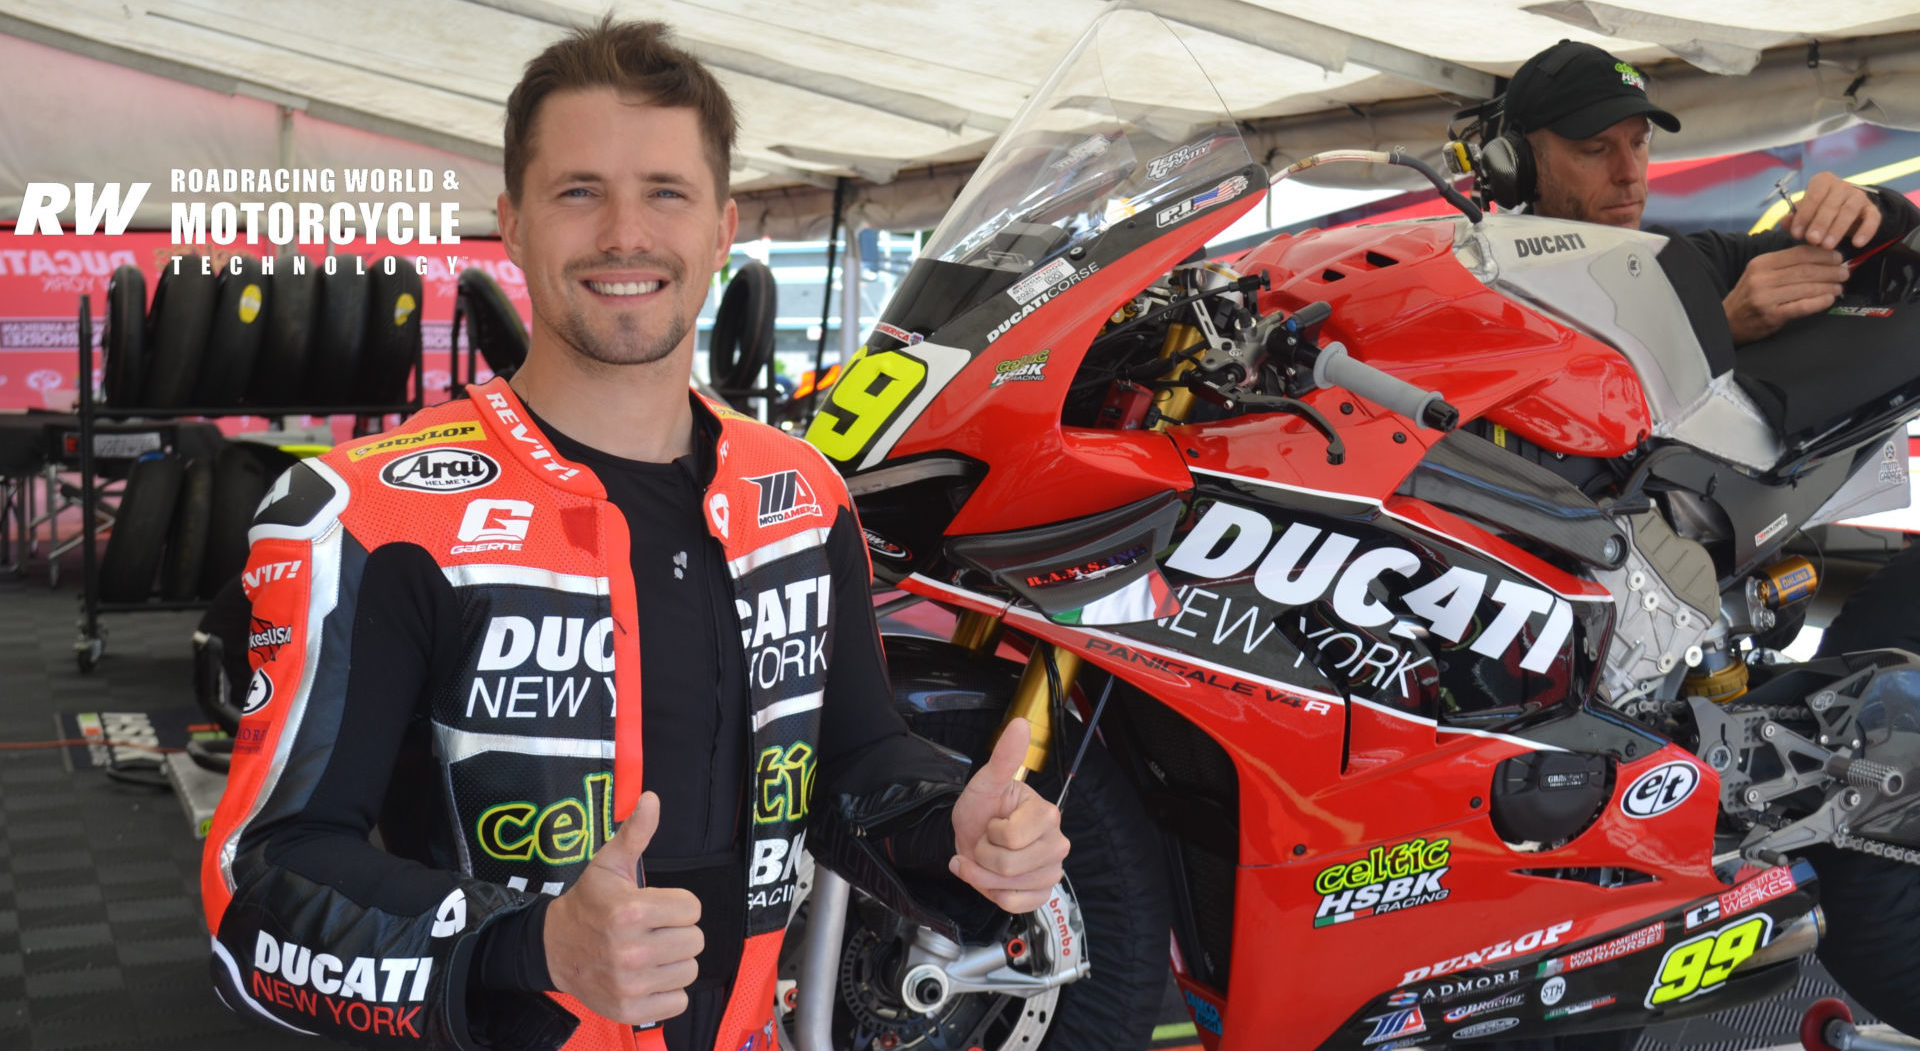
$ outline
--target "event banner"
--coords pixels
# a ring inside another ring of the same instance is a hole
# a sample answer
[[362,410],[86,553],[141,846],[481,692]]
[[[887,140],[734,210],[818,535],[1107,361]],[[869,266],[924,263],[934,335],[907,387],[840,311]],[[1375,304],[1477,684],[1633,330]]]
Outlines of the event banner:
[[[77,397],[79,305],[82,296],[89,296],[96,391],[102,365],[99,351],[110,274],[121,265],[140,267],[150,300],[162,269],[174,265],[177,251],[182,266],[210,266],[218,273],[234,254],[274,255],[274,245],[264,242],[253,249],[173,245],[170,231],[81,234],[67,230],[56,236],[16,236],[0,232],[0,410],[69,409]],[[461,238],[455,245],[392,244],[382,239],[356,238],[348,249],[334,248],[334,268],[382,267],[386,258],[421,273],[424,293],[422,328],[427,402],[443,400],[450,381],[449,347],[457,277],[465,268],[478,267],[492,276],[525,319],[531,315],[523,275],[497,239]],[[297,247],[315,269],[327,267],[328,245]],[[488,375],[483,362],[476,361],[482,379]]]

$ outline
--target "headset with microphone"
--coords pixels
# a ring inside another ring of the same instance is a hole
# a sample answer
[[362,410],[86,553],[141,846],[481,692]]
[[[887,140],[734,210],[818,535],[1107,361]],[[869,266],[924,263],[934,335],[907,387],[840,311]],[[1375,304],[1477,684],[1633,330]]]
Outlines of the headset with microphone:
[[[1489,201],[1507,210],[1532,202],[1537,196],[1537,167],[1532,147],[1523,131],[1511,125],[1508,109],[1511,82],[1492,100],[1458,111],[1449,125],[1446,152],[1448,167],[1457,173],[1475,176],[1474,197],[1483,206]],[[1550,79],[1560,73],[1576,55],[1565,49],[1546,55],[1539,67],[1539,74]]]

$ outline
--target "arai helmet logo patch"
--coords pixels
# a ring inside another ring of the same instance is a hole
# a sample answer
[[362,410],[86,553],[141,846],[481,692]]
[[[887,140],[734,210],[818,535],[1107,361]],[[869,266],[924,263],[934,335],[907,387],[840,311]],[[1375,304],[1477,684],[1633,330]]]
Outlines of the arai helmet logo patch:
[[391,488],[430,492],[454,492],[475,489],[488,485],[500,475],[499,465],[489,456],[476,450],[461,448],[436,448],[419,451],[399,457],[382,467],[380,474],[382,482]]

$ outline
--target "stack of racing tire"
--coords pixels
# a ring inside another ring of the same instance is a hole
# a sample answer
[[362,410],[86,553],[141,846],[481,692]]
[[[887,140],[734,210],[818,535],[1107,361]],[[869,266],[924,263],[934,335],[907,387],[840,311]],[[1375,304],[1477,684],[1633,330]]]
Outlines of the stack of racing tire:
[[[122,266],[111,276],[103,340],[103,405],[116,410],[141,409],[147,419],[189,415],[361,414],[400,410],[411,398],[410,382],[421,353],[422,279],[409,262],[393,256],[371,261],[339,256],[329,274],[320,261],[281,255],[269,265],[248,255],[235,255],[217,268],[185,256],[158,273],[149,306],[146,277],[137,267]],[[171,451],[149,453],[132,464],[100,566],[97,595],[105,603],[144,603],[157,592],[166,602],[209,601],[245,565],[247,524],[267,487],[295,458],[269,446],[236,440],[197,450],[179,442]]]

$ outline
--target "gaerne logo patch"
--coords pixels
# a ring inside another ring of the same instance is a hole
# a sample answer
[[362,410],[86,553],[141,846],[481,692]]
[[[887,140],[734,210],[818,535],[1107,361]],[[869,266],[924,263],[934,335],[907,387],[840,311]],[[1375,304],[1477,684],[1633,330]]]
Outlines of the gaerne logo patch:
[[458,539],[463,542],[452,547],[449,553],[460,554],[505,550],[520,551],[528,534],[534,507],[529,501],[476,499],[469,502],[458,530]]
[[760,489],[758,524],[763,527],[773,525],[806,516],[822,516],[822,510],[813,491],[797,470],[788,470],[774,474],[748,479]]
[[454,448],[424,450],[398,457],[381,468],[380,477],[383,484],[396,489],[432,492],[452,492],[475,489],[489,484],[499,476],[500,468],[495,460],[474,449]]

